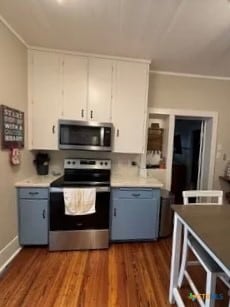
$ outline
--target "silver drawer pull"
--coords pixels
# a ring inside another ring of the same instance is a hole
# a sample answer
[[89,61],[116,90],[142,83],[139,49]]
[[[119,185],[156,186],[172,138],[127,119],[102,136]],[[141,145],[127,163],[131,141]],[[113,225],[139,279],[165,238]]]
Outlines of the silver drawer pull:
[[44,208],[43,213],[42,215],[44,220],[46,217],[46,212]]
[[142,195],[139,193],[133,193],[132,196],[136,197],[140,197]]
[[29,192],[30,195],[38,195],[40,193],[38,192]]

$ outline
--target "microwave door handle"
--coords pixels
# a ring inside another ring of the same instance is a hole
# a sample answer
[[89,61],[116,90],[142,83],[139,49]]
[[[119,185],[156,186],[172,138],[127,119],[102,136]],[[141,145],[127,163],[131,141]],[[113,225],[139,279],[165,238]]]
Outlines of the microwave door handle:
[[105,130],[104,132],[105,128],[103,126],[100,131],[100,146],[102,146],[103,148],[104,144],[104,138]]

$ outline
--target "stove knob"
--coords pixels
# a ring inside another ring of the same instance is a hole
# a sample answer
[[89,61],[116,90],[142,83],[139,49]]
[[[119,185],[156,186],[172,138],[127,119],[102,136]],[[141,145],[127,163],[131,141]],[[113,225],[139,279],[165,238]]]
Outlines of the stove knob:
[[100,162],[100,165],[103,165],[103,162]]
[[106,167],[108,164],[106,161],[105,163]]
[[71,164],[70,160],[69,162],[68,160],[67,164]]
[[74,165],[77,163],[74,161],[71,163]]

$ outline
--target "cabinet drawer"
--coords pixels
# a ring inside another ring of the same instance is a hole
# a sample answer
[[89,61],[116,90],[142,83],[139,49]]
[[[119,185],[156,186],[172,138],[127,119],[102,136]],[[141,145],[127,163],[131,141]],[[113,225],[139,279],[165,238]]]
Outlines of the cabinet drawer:
[[121,188],[119,189],[114,189],[113,192],[113,198],[118,199],[152,199],[153,197],[153,190],[151,189],[143,189],[125,188]]
[[19,198],[22,199],[48,199],[49,195],[48,188],[19,188]]

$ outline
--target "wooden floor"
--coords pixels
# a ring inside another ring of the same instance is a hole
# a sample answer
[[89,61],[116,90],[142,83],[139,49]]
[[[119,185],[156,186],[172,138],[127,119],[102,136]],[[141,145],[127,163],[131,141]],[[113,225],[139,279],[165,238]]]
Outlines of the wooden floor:
[[[62,252],[48,252],[46,248],[27,248],[23,249],[0,278],[0,306],[19,307],[55,306],[60,307],[64,306],[73,307],[79,306],[84,307],[124,307],[128,306],[133,307],[162,307],[172,306],[168,304],[168,296],[170,265],[171,240],[165,239],[157,242],[149,243],[115,244],[111,246],[109,250],[100,251]],[[196,306],[198,305],[187,298],[191,291],[186,287],[182,290],[184,299],[185,306]],[[196,276],[201,285],[204,283],[204,274],[200,273]],[[216,306],[227,306],[227,300],[223,301],[217,302]],[[218,290],[226,294],[220,287]]]

